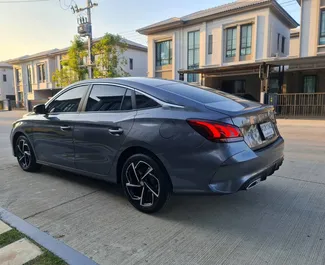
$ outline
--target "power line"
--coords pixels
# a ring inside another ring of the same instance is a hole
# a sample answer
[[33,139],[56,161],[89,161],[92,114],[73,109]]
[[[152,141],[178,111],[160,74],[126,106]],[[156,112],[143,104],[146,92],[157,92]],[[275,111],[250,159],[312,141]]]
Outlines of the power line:
[[41,2],[50,1],[48,0],[19,0],[15,1],[0,1],[0,4],[8,4],[23,3],[28,3],[37,2]]
[[[62,1],[61,3],[61,0],[59,0],[60,5],[61,9],[66,10],[70,9],[71,5],[71,1],[70,4],[68,7],[65,3],[65,1]],[[65,6],[66,7],[62,6],[62,2],[63,2],[63,3]]]

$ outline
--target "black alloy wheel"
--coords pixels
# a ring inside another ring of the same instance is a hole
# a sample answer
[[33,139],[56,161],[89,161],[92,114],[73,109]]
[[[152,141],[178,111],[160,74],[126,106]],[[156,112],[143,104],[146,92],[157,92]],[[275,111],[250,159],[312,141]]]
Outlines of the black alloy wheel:
[[168,177],[156,162],[155,160],[148,156],[143,154],[136,154],[127,159],[123,167],[122,174],[122,183],[124,191],[130,202],[134,207],[140,211],[147,213],[151,213],[159,211],[165,204],[170,194],[170,182]]
[[18,162],[20,166],[24,171],[28,171],[30,172],[37,171],[42,166],[38,164],[37,165],[34,153],[30,143],[26,137],[24,136],[19,136],[17,140],[16,141],[15,148],[15,152],[17,159]]

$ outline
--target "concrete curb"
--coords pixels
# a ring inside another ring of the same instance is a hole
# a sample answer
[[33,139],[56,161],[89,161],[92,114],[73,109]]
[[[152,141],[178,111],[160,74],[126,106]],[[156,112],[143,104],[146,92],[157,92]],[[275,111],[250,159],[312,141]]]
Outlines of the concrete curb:
[[98,265],[94,261],[61,242],[60,241],[41,231],[35,227],[4,209],[0,207],[0,219],[5,222],[12,227],[13,227],[20,231],[43,247],[47,249],[57,256],[64,260],[66,262],[71,265]]

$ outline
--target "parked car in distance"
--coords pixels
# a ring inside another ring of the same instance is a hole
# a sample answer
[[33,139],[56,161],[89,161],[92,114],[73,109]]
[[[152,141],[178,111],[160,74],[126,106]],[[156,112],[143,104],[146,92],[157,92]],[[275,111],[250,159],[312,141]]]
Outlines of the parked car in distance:
[[281,166],[283,159],[284,141],[278,130],[273,107],[264,105],[209,88],[202,89],[197,86],[182,82],[145,78],[117,78],[89,80],[76,83],[62,90],[45,104],[35,106],[33,111],[14,123],[11,134],[13,153],[22,169],[26,171],[34,171],[45,165],[112,182],[121,184],[130,203],[140,211],[150,213],[161,210],[171,193],[196,193],[229,194],[251,188],[271,175]]

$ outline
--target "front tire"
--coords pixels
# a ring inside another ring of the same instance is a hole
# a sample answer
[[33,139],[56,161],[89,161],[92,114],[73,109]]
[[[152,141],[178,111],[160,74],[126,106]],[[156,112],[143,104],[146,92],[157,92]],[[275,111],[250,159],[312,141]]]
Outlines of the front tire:
[[121,179],[124,191],[128,199],[133,206],[140,211],[146,213],[153,213],[159,211],[166,203],[170,194],[170,183],[169,178],[164,171],[155,160],[148,156],[143,154],[135,154],[128,158],[123,167]]
[[29,141],[24,135],[18,137],[15,144],[15,152],[17,159],[18,163],[23,170],[29,172],[34,172],[40,169],[41,165],[36,163],[36,159],[33,150]]

